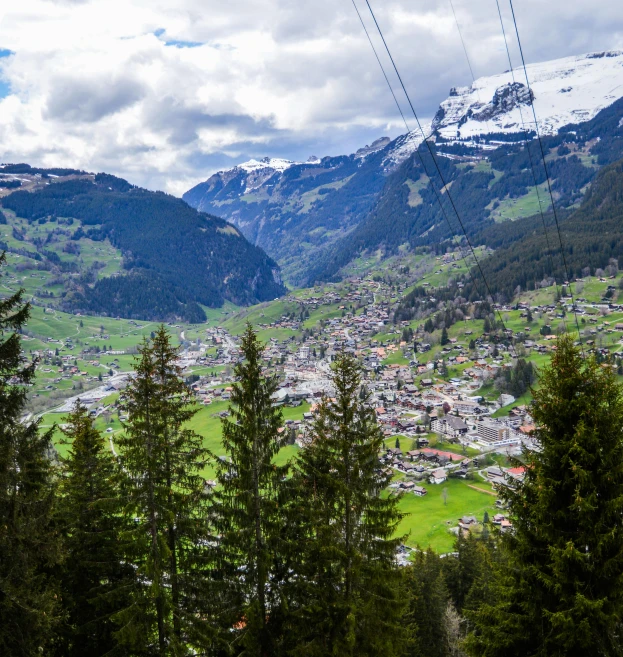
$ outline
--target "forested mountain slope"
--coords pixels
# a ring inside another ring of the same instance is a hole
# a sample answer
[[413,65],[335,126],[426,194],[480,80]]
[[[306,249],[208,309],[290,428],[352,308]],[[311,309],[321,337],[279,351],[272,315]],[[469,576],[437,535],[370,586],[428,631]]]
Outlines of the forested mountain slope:
[[375,201],[385,182],[384,161],[387,157],[389,139],[381,139],[353,155],[312,159],[304,164],[266,158],[261,161],[250,161],[227,171],[216,173],[205,182],[188,191],[183,197],[194,208],[224,217],[236,225],[250,241],[262,247],[281,264],[287,277],[294,283],[301,283],[306,277],[306,269],[314,262],[316,253],[327,245],[346,235],[367,213]]
[[[226,300],[242,305],[273,299],[284,291],[276,263],[259,248],[250,244],[235,228],[223,220],[197,211],[175,197],[134,187],[125,181],[106,174],[74,176],[66,180],[62,176],[28,191],[19,190],[1,199],[2,206],[31,224],[73,218],[71,240],[78,242],[83,238],[93,241],[107,241],[123,255],[123,274],[115,277],[99,277],[96,282],[80,280],[80,271],[76,271],[74,285],[68,285],[60,305],[65,309],[147,319],[183,318],[189,321],[201,321],[205,316],[199,304],[218,308]],[[45,262],[52,257],[42,253],[38,257]],[[44,252],[45,244],[32,244]],[[62,266],[62,257],[59,261],[50,263]]]
[[[569,279],[583,276],[585,269],[590,268],[591,275],[599,268],[605,269],[612,258],[616,260],[619,267],[623,267],[623,159],[601,170],[590,188],[580,208],[573,212],[559,216],[562,242]],[[524,290],[537,288],[544,279],[554,277],[558,283],[563,283],[567,278],[561,253],[559,238],[551,214],[547,219],[551,251],[546,248],[544,232],[540,217],[518,222],[512,231],[499,230],[499,235],[484,236],[485,240],[500,247],[482,263],[483,270],[492,293],[502,293],[507,300],[512,298],[518,286]]]
[[[427,149],[423,145],[390,175],[378,201],[364,221],[345,239],[338,242],[324,255],[310,272],[309,281],[339,279],[340,270],[363,251],[382,248],[389,253],[395,252],[400,245],[427,246],[443,251],[454,236],[464,240],[463,227],[470,240],[493,246],[487,242],[488,236],[496,234],[495,223],[521,219],[538,213],[539,201],[544,212],[551,208],[539,141],[531,140],[528,144],[512,143],[484,152],[478,145],[448,144],[438,141],[432,147],[436,155],[436,161],[448,186],[443,188],[437,170]],[[544,137],[542,142],[557,209],[563,210],[576,206],[600,167],[623,157],[623,99],[620,99],[591,120],[581,124],[564,126],[557,135]],[[448,197],[448,190],[462,222],[462,228]],[[506,228],[498,228],[497,233],[505,234]]]

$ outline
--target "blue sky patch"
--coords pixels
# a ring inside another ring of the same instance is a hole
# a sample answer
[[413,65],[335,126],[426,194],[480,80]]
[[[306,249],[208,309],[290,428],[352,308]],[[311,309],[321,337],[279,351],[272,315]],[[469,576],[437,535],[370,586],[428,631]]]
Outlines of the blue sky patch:
[[[170,40],[162,39],[164,45],[169,47],[184,48],[193,48],[198,47],[204,45],[204,43],[200,42],[181,40],[176,40],[172,39]],[[153,32],[154,36],[160,38],[165,34],[166,30],[163,28],[159,28]]]
[[180,40],[171,40],[169,41],[165,41],[165,46],[169,46],[179,48],[194,48],[205,44],[201,42],[197,42]]
[[[10,84],[1,78],[0,79],[0,99],[7,97],[11,92]],[[4,48],[0,48],[0,58],[5,58],[10,56],[14,54],[14,52],[8,49]]]

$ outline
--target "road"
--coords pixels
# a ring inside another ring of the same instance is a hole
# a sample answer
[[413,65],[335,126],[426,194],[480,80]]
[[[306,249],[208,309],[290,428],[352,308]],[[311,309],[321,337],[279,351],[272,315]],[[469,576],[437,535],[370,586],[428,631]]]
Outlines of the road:
[[59,406],[46,410],[39,414],[40,416],[46,413],[63,413],[70,412],[77,400],[81,400],[86,405],[94,403],[107,396],[112,392],[106,389],[111,385],[116,385],[126,382],[131,375],[129,372],[117,373],[104,384],[66,399]]

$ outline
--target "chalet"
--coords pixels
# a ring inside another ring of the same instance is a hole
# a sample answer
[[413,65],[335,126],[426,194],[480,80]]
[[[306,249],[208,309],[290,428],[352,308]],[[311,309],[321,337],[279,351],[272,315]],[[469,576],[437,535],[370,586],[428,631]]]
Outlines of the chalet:
[[447,472],[442,467],[433,471],[430,475],[429,480],[431,484],[440,484],[444,483],[447,479]]
[[426,495],[427,493],[427,489],[423,487],[417,486],[412,487],[412,492],[416,495],[422,497]]
[[431,429],[436,432],[439,433],[457,438],[467,433],[469,428],[461,418],[453,416],[446,416],[441,418],[433,418],[431,421]]
[[478,525],[478,520],[473,516],[464,516],[458,520],[458,524],[460,529],[469,531],[470,530]]

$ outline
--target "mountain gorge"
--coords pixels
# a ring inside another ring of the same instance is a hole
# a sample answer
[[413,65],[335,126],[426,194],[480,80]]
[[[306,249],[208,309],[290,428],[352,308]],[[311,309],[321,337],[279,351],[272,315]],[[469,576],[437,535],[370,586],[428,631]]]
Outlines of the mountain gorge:
[[313,158],[304,163],[266,158],[260,161],[252,160],[227,171],[219,172],[187,192],[183,197],[190,205],[200,210],[221,216],[236,225],[250,241],[264,249],[281,264],[291,283],[299,284],[305,281],[309,265],[313,262],[317,252],[348,234],[370,210],[384,186],[389,139],[382,138],[352,155],[335,157]]
[[293,284],[308,284],[317,280],[335,280],[347,273],[349,264],[364,252],[394,253],[403,246],[446,250],[444,245],[463,233],[452,204],[459,209],[460,220],[471,239],[485,243],[488,228],[505,221],[525,218],[550,208],[546,177],[529,102],[534,101],[557,209],[576,208],[599,168],[623,157],[621,119],[623,115],[623,52],[611,51],[528,65],[529,91],[522,68],[477,80],[469,87],[452,89],[448,98],[442,102],[431,124],[424,125],[437,164],[419,134],[411,132],[392,141],[384,138],[350,156],[315,158],[304,164],[278,160],[252,161],[214,175],[185,194],[184,199],[194,207],[223,217],[235,224],[249,240],[261,246],[283,266],[286,277]]

